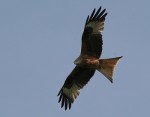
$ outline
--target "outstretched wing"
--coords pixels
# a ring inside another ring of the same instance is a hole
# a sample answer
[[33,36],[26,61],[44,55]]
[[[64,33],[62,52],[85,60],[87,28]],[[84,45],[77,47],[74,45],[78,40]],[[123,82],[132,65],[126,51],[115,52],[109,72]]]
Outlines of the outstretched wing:
[[102,38],[102,34],[101,34],[104,28],[104,24],[105,18],[107,14],[105,11],[107,10],[105,9],[101,11],[101,7],[97,10],[96,14],[95,12],[96,10],[94,9],[91,15],[87,17],[87,19],[85,25],[84,31],[82,37],[82,44],[81,53],[82,55],[85,54],[98,58],[100,57],[102,50],[102,45],[103,43]]
[[59,92],[58,95],[59,97],[60,95],[58,103],[59,102],[61,102],[61,107],[65,107],[65,111],[68,107],[70,109],[72,104],[79,94],[79,90],[84,87],[93,75],[94,75],[95,71],[94,69],[84,68],[76,66],[71,73],[67,78],[63,86]]

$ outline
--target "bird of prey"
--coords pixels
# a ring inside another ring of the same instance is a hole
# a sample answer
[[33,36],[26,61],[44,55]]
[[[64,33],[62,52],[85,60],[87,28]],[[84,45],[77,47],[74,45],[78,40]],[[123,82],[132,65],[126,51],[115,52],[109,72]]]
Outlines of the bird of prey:
[[86,19],[84,30],[82,36],[82,44],[80,56],[74,61],[75,67],[68,77],[67,78],[58,94],[59,98],[58,102],[61,102],[61,107],[63,107],[66,109],[64,110],[71,109],[72,104],[79,94],[80,89],[82,89],[88,82],[94,74],[96,70],[97,70],[103,74],[110,82],[113,82],[113,75],[114,69],[119,59],[123,57],[122,56],[113,58],[104,59],[100,59],[100,58],[102,51],[102,47],[103,43],[102,38],[102,32],[104,28],[104,24],[105,18],[107,15],[106,9],[103,9],[102,11],[101,7],[96,11],[96,9],[94,9],[90,16],[88,14],[87,21]]

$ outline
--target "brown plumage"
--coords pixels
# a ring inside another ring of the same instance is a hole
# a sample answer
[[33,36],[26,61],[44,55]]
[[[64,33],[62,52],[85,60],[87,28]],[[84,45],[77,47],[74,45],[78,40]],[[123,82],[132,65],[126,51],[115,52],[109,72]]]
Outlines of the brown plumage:
[[112,82],[113,82],[113,74],[115,66],[119,59],[123,57],[122,56],[120,57],[105,59],[99,59],[101,55],[102,51],[102,47],[103,43],[102,38],[102,34],[101,34],[104,28],[104,24],[105,18],[107,14],[105,9],[101,11],[101,6],[97,11],[94,9],[91,15],[87,17],[86,23],[85,24],[84,31],[82,37],[82,44],[80,56],[74,61],[74,63],[76,66],[67,78],[63,86],[59,92],[58,94],[59,98],[59,101],[57,102],[61,102],[61,107],[64,107],[66,111],[67,107],[68,108],[70,109],[72,104],[79,94],[80,89],[84,87],[94,74],[96,70],[97,70],[103,74],[106,78]]

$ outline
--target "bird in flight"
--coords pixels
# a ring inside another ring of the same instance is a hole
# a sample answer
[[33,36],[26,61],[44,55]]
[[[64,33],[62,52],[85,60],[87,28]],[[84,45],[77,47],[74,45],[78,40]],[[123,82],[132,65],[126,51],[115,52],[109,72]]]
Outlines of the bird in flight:
[[81,89],[85,86],[92,77],[94,74],[96,70],[100,72],[111,82],[113,82],[113,73],[116,65],[120,58],[121,60],[122,56],[113,58],[103,59],[100,58],[102,51],[103,40],[102,39],[102,32],[104,28],[104,24],[105,18],[107,15],[106,9],[103,9],[102,11],[101,6],[98,10],[94,9],[90,16],[88,16],[86,21],[85,24],[84,31],[82,35],[82,44],[80,56],[74,61],[75,67],[65,81],[64,84],[60,90],[58,94],[59,98],[58,102],[62,103],[61,104],[61,107],[63,107],[66,109],[64,110],[71,109],[72,104],[79,94]]

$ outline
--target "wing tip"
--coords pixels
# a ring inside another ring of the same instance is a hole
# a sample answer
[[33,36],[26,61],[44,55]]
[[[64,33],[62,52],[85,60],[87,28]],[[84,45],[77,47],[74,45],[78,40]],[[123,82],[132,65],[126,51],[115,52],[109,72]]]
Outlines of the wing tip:
[[[107,16],[108,13],[106,12],[106,8],[102,10],[102,6],[99,7],[98,10],[96,11],[96,8],[94,8],[94,10],[92,11],[91,15],[88,15],[86,20],[85,25],[87,25],[89,22],[91,22],[91,21],[99,21],[99,20],[105,20],[105,17]],[[102,11],[101,10],[102,10]],[[96,13],[95,13],[96,12]]]
[[64,106],[65,112],[68,108],[70,110],[73,102],[75,101],[68,98],[67,97],[66,95],[63,95],[63,90],[61,89],[58,94],[57,96],[59,96],[58,103],[61,103],[61,108],[63,108]]

